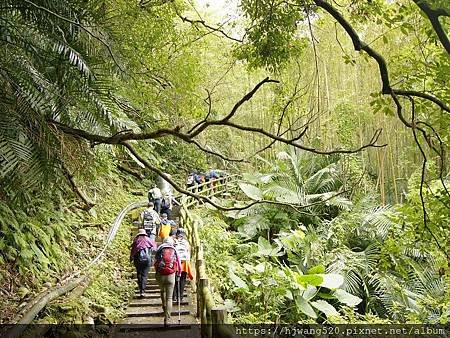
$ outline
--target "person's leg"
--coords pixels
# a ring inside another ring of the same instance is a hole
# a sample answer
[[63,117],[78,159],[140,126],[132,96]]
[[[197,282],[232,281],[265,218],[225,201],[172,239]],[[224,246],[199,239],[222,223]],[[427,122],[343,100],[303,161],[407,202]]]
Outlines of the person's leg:
[[169,321],[171,317],[172,307],[172,298],[175,281],[175,273],[165,276],[166,278],[165,290],[166,294],[166,315],[167,321]]
[[179,292],[180,292],[179,296],[180,302],[183,300],[184,290],[186,282],[187,274],[188,273],[184,271],[181,273],[180,282],[180,287]]
[[139,264],[136,260],[134,260],[134,264],[136,269],[137,279],[138,288],[140,293],[141,293],[141,289],[142,281],[141,283],[142,277],[141,270]]
[[146,288],[148,276],[148,273],[150,269],[151,265],[151,261],[142,266],[142,274],[141,272],[142,278],[141,276],[142,293],[144,293]]
[[155,277],[159,286],[160,292],[160,296],[161,298],[162,308],[165,315],[166,309],[165,303],[166,305],[165,298],[165,293],[163,276],[158,274],[156,274]]
[[157,199],[155,199],[153,203],[154,203],[154,208],[158,213],[158,215],[161,211],[161,199],[159,198]]
[[175,278],[175,282],[173,291],[172,296],[173,294],[173,301],[177,302],[177,301],[179,297],[178,291],[179,289],[179,280],[178,282]]

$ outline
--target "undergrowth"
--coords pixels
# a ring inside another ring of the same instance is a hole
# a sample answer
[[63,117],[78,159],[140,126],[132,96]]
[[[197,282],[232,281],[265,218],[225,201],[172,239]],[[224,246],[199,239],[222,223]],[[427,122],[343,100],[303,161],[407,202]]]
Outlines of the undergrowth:
[[97,324],[105,324],[116,323],[123,315],[129,299],[134,291],[134,283],[131,277],[133,273],[133,269],[129,261],[130,224],[124,222],[120,228],[112,244],[109,248],[106,256],[99,265],[95,267],[90,275],[91,282],[81,296],[74,297],[70,294],[66,297],[59,300],[54,304],[46,308],[45,313],[40,322],[49,323],[61,323],[72,324],[93,322]]
[[[41,191],[33,203],[24,208],[13,208],[0,200],[0,295],[2,299],[0,306],[0,323],[9,323],[20,310],[24,306],[39,293],[62,282],[74,272],[84,268],[100,251],[104,244],[112,222],[121,208],[137,198],[129,193],[130,188],[143,189],[139,183],[120,178],[113,170],[102,176],[98,176],[95,182],[96,204],[89,212],[79,209],[73,195],[63,189],[55,191]],[[126,295],[125,287],[117,278],[127,271],[128,263],[124,264],[120,253],[127,251],[124,246],[129,245],[129,232],[126,240],[120,232],[109,253],[110,257],[97,268],[92,286],[87,290],[92,300],[87,301],[80,298],[73,301],[79,303],[77,307],[85,315],[90,313],[89,304],[96,304],[108,308],[111,303],[111,310],[105,310],[105,321],[112,320],[120,316],[117,296],[110,299],[105,294],[97,301],[98,293],[91,288],[108,288],[114,294]],[[62,321],[75,322],[80,319],[79,312],[71,313],[72,305],[61,311],[67,318]]]

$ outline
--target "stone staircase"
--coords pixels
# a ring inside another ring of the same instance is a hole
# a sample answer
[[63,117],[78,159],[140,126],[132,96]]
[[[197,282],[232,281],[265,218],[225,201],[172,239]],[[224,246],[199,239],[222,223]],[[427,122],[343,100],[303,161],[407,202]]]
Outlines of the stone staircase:
[[179,314],[178,302],[173,302],[171,324],[167,327],[164,326],[164,313],[163,313],[159,287],[155,278],[154,268],[149,272],[145,295],[140,297],[138,289],[136,284],[134,297],[130,301],[125,316],[119,324],[119,329],[114,336],[117,337],[156,337],[193,338],[200,337],[200,330],[199,321],[195,318],[196,310],[196,300],[195,295],[191,294],[190,282],[187,280],[183,300],[180,304],[180,312]]

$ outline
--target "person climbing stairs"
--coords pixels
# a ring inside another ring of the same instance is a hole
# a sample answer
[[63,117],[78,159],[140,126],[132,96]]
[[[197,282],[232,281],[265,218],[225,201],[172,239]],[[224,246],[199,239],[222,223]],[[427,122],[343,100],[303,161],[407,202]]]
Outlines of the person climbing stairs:
[[[134,295],[129,304],[124,317],[120,323],[120,331],[118,336],[127,336],[158,337],[171,337],[173,332],[173,337],[179,338],[186,337],[193,338],[200,337],[200,330],[199,321],[195,318],[196,308],[196,302],[195,297],[191,292],[190,284],[186,285],[185,291],[183,295],[183,301],[179,304],[173,300],[171,314],[172,320],[169,326],[165,326],[164,320],[165,316],[162,305],[159,286],[156,279],[154,266],[152,266],[148,276],[147,285],[142,296],[139,289],[136,287]],[[159,241],[158,245],[162,244]]]

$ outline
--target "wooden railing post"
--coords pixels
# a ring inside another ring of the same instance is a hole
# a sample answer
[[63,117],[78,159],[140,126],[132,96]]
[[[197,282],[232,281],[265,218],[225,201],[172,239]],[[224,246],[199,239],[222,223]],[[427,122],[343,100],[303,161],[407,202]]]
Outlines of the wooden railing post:
[[227,323],[227,317],[228,313],[226,308],[224,306],[221,306],[211,309],[212,327],[212,337],[217,338],[225,338],[232,337],[234,336],[232,332],[230,331],[226,325]]
[[[197,297],[197,317],[200,318],[201,326],[201,337],[206,338],[218,337],[222,338],[235,336],[226,326],[227,312],[225,308],[221,307],[215,307],[214,299],[209,287],[209,281],[206,275],[206,269],[203,257],[203,249],[200,239],[198,229],[201,223],[198,219],[194,219],[189,212],[188,208],[196,205],[198,201],[190,196],[181,198],[182,204],[180,210],[180,224],[186,229],[187,237],[191,245],[191,262],[195,262],[193,290]],[[229,191],[228,185],[238,177],[238,175],[232,175],[224,178],[223,183],[218,183],[217,186],[204,184],[200,186],[203,187],[202,191],[196,191],[200,195],[211,197]]]
[[216,307],[212,309],[211,308],[211,312],[212,324],[226,324],[227,322],[227,311],[225,307],[221,306],[222,307]]
[[201,276],[200,277],[201,271],[201,265],[203,264],[203,260],[201,259],[197,259],[196,264],[196,275],[197,295],[197,316],[195,317],[201,318],[202,312],[202,305],[201,301],[202,295],[202,285],[200,284]]
[[207,324],[207,309],[205,295],[206,295],[209,284],[209,280],[206,278],[201,278],[199,282],[199,287],[197,296],[198,296],[200,300],[199,305],[200,312],[201,332],[201,336],[204,338],[209,338]]

